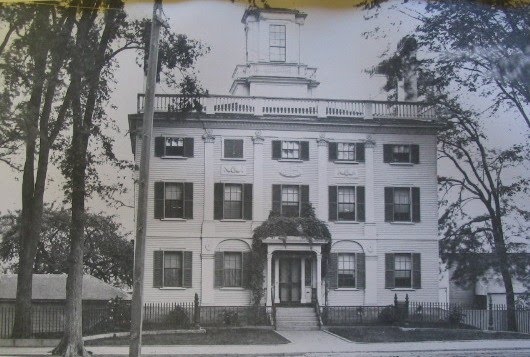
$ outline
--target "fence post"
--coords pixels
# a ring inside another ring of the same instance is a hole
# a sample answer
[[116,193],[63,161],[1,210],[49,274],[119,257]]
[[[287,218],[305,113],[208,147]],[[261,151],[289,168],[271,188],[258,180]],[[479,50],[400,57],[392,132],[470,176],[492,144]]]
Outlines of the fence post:
[[398,300],[397,293],[395,293],[394,300],[394,314],[395,318],[401,319],[400,318],[398,306]]
[[200,319],[200,311],[199,298],[197,293],[195,293],[194,298],[194,324],[197,329],[199,327]]
[[405,310],[404,315],[405,319],[407,319],[408,321],[409,313],[409,299],[408,294],[406,294],[405,301]]
[[488,323],[488,330],[490,330],[490,331],[494,329],[493,326],[493,310],[492,297],[493,296],[489,295],[489,306]]

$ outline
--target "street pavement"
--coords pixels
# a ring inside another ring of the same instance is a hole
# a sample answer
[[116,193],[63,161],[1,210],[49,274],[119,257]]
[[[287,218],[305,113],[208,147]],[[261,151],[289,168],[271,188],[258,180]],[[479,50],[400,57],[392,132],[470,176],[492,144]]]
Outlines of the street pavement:
[[[329,356],[388,357],[440,357],[444,356],[464,357],[512,357],[530,356],[530,340],[491,340],[457,341],[408,342],[394,343],[358,343],[350,342],[331,334],[321,331],[279,331],[278,333],[289,340],[289,344],[275,345],[244,345],[186,346],[182,345],[174,346],[146,346],[142,348],[143,356],[157,356],[161,355],[170,356],[184,355],[189,356],[296,356],[319,357]],[[0,356],[47,356],[52,348],[0,348]],[[88,350],[98,357],[109,356],[122,356],[128,354],[128,346],[89,346]]]

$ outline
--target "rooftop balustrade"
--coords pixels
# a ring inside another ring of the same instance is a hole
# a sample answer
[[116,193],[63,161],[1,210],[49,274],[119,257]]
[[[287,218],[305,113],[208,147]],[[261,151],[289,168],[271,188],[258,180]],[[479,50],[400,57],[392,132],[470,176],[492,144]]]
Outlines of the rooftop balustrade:
[[[420,102],[406,102],[363,100],[343,100],[300,98],[249,97],[212,95],[204,96],[189,96],[166,94],[157,94],[155,98],[155,112],[161,113],[176,112],[184,112],[203,113],[208,115],[221,114],[236,114],[254,116],[289,116],[323,118],[347,118],[370,119],[411,119],[429,121],[437,119],[435,109],[432,105]],[[143,113],[145,94],[138,94],[137,109],[138,113]]]

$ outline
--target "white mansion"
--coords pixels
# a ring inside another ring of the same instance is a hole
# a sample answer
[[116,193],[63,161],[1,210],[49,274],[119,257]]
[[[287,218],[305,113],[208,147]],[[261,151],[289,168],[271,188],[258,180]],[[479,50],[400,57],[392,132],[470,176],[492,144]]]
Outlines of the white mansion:
[[[187,98],[176,95],[157,95],[150,172],[144,297],[146,302],[190,302],[197,292],[203,305],[249,305],[251,295],[246,284],[253,230],[268,218],[270,210],[285,216],[299,216],[303,202],[311,202],[318,218],[327,222],[332,238],[326,278],[322,277],[322,241],[309,242],[297,237],[288,237],[286,242],[276,238],[265,239],[267,254],[265,304],[308,304],[314,302],[336,306],[385,305],[392,303],[395,293],[401,301],[406,294],[416,301],[437,301],[439,272],[437,229],[436,118],[433,109],[423,103],[356,100],[317,99],[312,95],[317,85],[316,70],[300,62],[299,36],[307,14],[298,11],[282,9],[247,9],[242,18],[246,36],[246,64],[235,67],[230,95]],[[138,134],[143,114],[143,95],[138,95],[138,112],[129,116],[133,151],[138,162],[141,145]],[[201,103],[202,110],[178,111],[182,103]]]

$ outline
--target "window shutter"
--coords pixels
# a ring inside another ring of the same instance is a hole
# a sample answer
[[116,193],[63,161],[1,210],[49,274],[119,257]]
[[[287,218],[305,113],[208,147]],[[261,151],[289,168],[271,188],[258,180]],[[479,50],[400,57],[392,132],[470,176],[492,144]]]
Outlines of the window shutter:
[[183,254],[183,287],[187,288],[191,288],[192,286],[192,252],[190,251],[184,251]]
[[420,222],[421,218],[420,207],[420,188],[416,187],[412,187],[412,221],[415,222]]
[[333,161],[337,160],[337,143],[333,142],[329,142],[328,147],[328,159],[329,161]]
[[412,264],[413,270],[412,283],[412,287],[415,289],[420,289],[421,287],[421,257],[420,253],[413,253],[412,256]]
[[281,185],[272,185],[272,211],[280,216],[281,212]]
[[365,254],[363,253],[357,253],[356,256],[356,260],[357,264],[356,269],[356,288],[361,289],[365,289],[365,284],[366,286],[365,279],[366,281],[365,272]]
[[384,144],[383,147],[383,161],[384,163],[388,163],[392,162],[392,145],[390,144]]
[[242,268],[243,266],[242,273],[242,287],[247,288],[249,288],[250,277],[251,261],[251,253],[249,252],[243,252],[242,255]]
[[419,164],[419,145],[411,145],[411,162],[415,164]]
[[331,221],[336,221],[337,219],[337,186],[329,186],[329,214],[328,220]]
[[224,188],[224,184],[222,183],[215,183],[214,186],[214,218],[215,220],[219,220],[223,219],[223,208]]
[[222,252],[215,252],[214,257],[215,263],[214,261],[215,266],[214,268],[215,270],[214,275],[215,273],[214,286],[217,287],[223,287],[224,285],[224,253]]
[[309,186],[307,185],[300,185],[300,209],[299,216],[302,216],[302,212],[303,213],[305,208],[309,205]]
[[163,287],[163,251],[159,250],[160,251],[154,251],[153,270],[153,287],[158,288]]
[[273,140],[272,143],[272,159],[281,159],[281,141],[275,140]]
[[365,144],[363,143],[357,143],[355,144],[356,154],[356,161],[359,162],[365,162]]
[[253,196],[253,185],[251,184],[244,184],[243,187],[243,219],[248,220],[252,220]]
[[154,218],[157,219],[163,219],[164,217],[164,182],[155,182],[154,185],[154,192],[155,190],[154,199]]
[[329,286],[330,289],[336,289],[338,285],[338,254],[336,253],[330,253],[327,274],[327,282]]
[[308,161],[309,159],[309,142],[307,141],[301,141],[300,144],[300,158],[301,160]]
[[192,138],[185,138],[183,139],[184,149],[184,156],[187,157],[194,157],[194,139]]
[[394,196],[393,187],[385,187],[384,191],[385,201],[385,221],[388,222],[392,222],[393,220],[394,212]]
[[184,183],[184,218],[189,219],[193,219],[193,183]]
[[395,287],[395,272],[394,254],[392,253],[386,253],[385,256],[385,289],[391,289]]
[[165,138],[163,137],[155,137],[155,157],[160,157],[164,156],[165,140]]
[[365,220],[365,187],[363,186],[357,186],[356,189],[356,220],[359,222],[364,222]]

